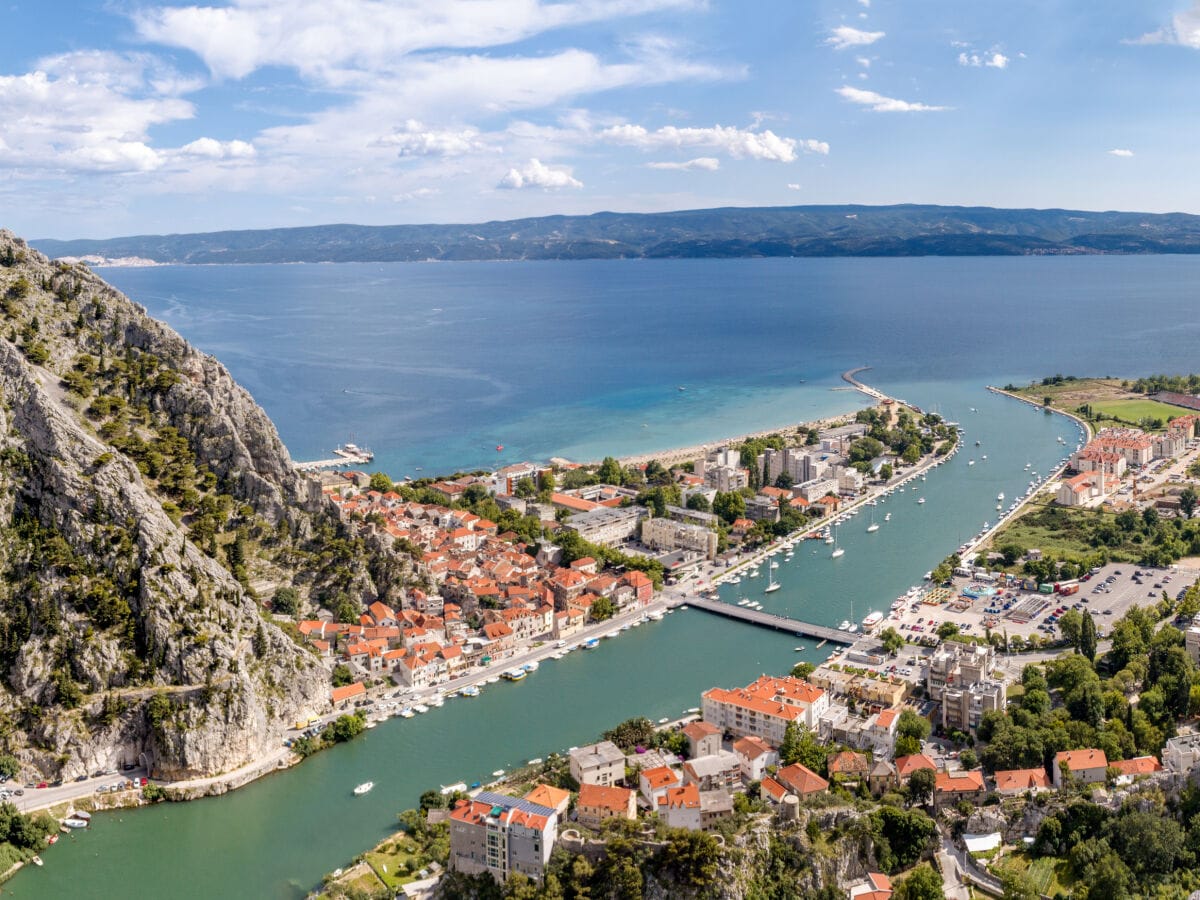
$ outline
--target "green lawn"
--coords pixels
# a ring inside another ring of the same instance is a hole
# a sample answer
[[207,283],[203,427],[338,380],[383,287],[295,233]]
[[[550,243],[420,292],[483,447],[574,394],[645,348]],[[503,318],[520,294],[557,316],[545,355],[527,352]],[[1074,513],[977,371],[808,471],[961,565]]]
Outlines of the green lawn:
[[1060,892],[1068,894],[1074,881],[1069,872],[1069,865],[1066,860],[1053,857],[1045,857],[1031,858],[1022,851],[1016,851],[1004,856],[998,865],[1003,868],[1008,867],[1025,873],[1031,880],[1035,888],[1040,894],[1051,897]]
[[1133,423],[1137,423],[1143,419],[1161,419],[1165,423],[1171,419],[1188,412],[1181,408],[1149,399],[1097,400],[1090,405],[1099,414]]

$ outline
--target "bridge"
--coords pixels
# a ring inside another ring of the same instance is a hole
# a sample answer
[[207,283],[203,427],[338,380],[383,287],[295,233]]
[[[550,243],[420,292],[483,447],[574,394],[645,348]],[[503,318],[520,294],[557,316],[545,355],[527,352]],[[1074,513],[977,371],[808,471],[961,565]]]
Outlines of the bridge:
[[704,610],[708,612],[767,628],[843,645],[853,645],[859,636],[838,629],[805,622],[787,617],[738,606],[731,604],[699,598],[690,598],[686,601],[688,606]]

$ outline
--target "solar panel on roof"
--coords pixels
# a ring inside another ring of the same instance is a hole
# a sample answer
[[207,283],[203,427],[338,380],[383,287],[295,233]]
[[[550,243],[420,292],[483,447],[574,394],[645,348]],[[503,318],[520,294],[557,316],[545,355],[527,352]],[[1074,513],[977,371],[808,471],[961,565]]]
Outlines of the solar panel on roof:
[[499,815],[507,810],[515,809],[530,814],[546,816],[555,814],[555,810],[551,808],[522,799],[515,798],[490,792],[482,792],[474,798],[479,802],[491,804],[493,808],[492,815]]

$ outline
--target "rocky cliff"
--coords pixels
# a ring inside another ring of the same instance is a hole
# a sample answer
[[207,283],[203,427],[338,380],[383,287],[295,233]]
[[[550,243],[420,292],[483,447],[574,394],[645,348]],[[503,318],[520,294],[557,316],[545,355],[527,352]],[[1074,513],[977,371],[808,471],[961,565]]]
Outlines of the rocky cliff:
[[[192,346],[85,268],[52,262],[0,230],[0,601],[0,737],[7,749],[46,775],[65,777],[144,756],[164,778],[192,777],[230,771],[278,747],[286,727],[327,705],[328,675],[313,655],[265,616],[250,589],[250,575],[260,570],[300,583],[320,577],[304,567],[328,566],[336,553],[314,543],[346,540],[321,507],[319,493],[297,475],[271,421],[221,364]],[[339,589],[360,598],[372,585],[362,565],[343,558]]]

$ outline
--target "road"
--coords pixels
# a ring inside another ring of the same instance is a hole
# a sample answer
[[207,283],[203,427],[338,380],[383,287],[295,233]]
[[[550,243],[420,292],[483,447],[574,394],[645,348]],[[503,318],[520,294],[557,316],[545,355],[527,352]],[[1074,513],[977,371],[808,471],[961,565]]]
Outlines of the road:
[[[78,800],[85,797],[94,797],[98,787],[126,780],[136,780],[147,776],[146,770],[141,767],[121,772],[111,772],[99,777],[90,777],[83,781],[71,781],[59,786],[40,789],[34,787],[24,786],[24,796],[8,798],[21,812],[28,812]],[[11,789],[16,785],[11,782],[4,787]]]

